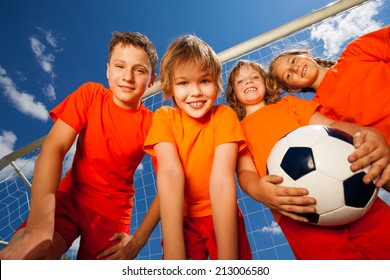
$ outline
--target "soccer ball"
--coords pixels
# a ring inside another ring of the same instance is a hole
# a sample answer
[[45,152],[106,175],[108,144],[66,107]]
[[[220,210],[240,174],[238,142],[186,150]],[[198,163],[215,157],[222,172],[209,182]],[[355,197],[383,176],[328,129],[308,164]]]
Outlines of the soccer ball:
[[334,226],[346,224],[359,219],[369,210],[378,194],[378,190],[373,183],[367,184],[363,183],[362,179],[368,168],[352,173],[347,157],[355,150],[352,136],[338,129],[320,125],[307,125],[294,130],[279,140],[273,148],[267,162],[267,173],[282,176],[284,180],[280,185],[302,187],[308,189],[310,196],[316,199],[316,213],[304,214],[298,214],[305,216],[313,224],[325,226]]

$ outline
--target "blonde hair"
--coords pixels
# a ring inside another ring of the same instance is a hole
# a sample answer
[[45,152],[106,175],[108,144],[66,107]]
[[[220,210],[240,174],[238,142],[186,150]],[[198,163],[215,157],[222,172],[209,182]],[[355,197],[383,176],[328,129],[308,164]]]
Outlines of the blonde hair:
[[[293,49],[291,50],[285,51],[275,56],[271,61],[269,65],[270,80],[269,81],[269,90],[274,93],[282,91],[287,92],[292,89],[285,84],[285,82],[276,77],[273,73],[274,68],[276,63],[279,58],[286,56],[307,55],[312,57],[312,54],[308,50],[298,49]],[[325,59],[318,57],[312,59],[320,66],[325,68],[329,68],[335,64],[335,61]],[[315,89],[308,87],[301,89],[301,92],[308,92],[315,91]]]
[[274,94],[268,90],[269,76],[267,69],[262,65],[254,61],[246,60],[239,60],[231,70],[229,74],[227,87],[225,91],[226,99],[228,104],[235,112],[241,121],[246,115],[246,110],[244,105],[238,100],[234,91],[234,85],[236,78],[238,75],[240,70],[244,67],[251,67],[261,75],[265,83],[266,93],[265,91],[264,101],[266,105],[271,104],[277,102],[280,98],[280,93]]
[[187,63],[194,63],[200,67],[202,71],[210,72],[213,76],[217,87],[217,94],[220,94],[222,90],[222,66],[218,57],[211,47],[205,42],[199,38],[193,35],[184,35],[173,41],[168,47],[161,61],[160,72],[161,90],[162,88],[164,99],[172,98],[172,99],[176,107],[176,103],[174,99],[172,87],[173,83],[173,70],[179,65],[183,65]]

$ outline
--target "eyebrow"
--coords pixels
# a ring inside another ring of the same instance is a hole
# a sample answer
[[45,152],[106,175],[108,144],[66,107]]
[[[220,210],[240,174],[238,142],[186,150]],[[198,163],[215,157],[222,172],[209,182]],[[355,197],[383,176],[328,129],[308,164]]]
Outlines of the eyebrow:
[[[210,77],[214,78],[214,77],[212,73],[208,71],[209,72],[203,72],[200,76],[199,74],[200,79],[210,78]],[[174,80],[181,79],[188,79],[188,77],[183,75],[181,75],[176,77],[175,76]]]
[[[145,64],[139,63],[137,64],[132,65],[132,67],[138,67],[140,66],[145,68],[149,70],[149,66]],[[124,60],[120,59],[112,59],[112,62],[121,63],[127,64],[128,63]]]

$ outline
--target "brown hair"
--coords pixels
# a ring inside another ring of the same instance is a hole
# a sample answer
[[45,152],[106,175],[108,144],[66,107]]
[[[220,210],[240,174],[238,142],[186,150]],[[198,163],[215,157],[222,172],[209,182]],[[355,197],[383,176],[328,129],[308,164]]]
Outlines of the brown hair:
[[235,112],[241,121],[246,115],[246,111],[245,107],[236,97],[234,90],[234,84],[237,76],[240,70],[244,67],[251,67],[261,75],[264,80],[266,90],[264,100],[265,104],[270,104],[274,103],[280,99],[279,93],[273,95],[268,89],[268,83],[269,75],[267,69],[262,65],[254,61],[246,60],[239,60],[231,70],[229,74],[227,87],[225,92],[226,98],[228,104]]
[[200,67],[202,71],[210,71],[212,74],[216,82],[218,95],[222,90],[222,66],[218,57],[211,47],[205,42],[199,38],[193,35],[184,35],[173,41],[168,47],[161,61],[160,70],[161,89],[162,89],[164,98],[171,98],[176,106],[176,103],[173,97],[172,85],[173,85],[172,75],[174,70],[178,65],[182,65],[189,62],[193,62]]
[[116,45],[120,44],[123,46],[132,45],[132,46],[141,48],[145,51],[148,56],[150,63],[152,67],[152,74],[156,73],[156,69],[158,60],[158,55],[156,50],[154,46],[150,40],[144,35],[138,32],[126,32],[122,33],[118,32],[113,32],[112,35],[113,35],[109,43],[108,61],[110,61],[113,51]]
[[[273,76],[273,71],[276,63],[279,58],[290,55],[294,56],[297,55],[307,55],[312,56],[312,55],[308,50],[298,49],[293,49],[291,50],[285,51],[275,56],[271,61],[269,67],[270,78],[269,83],[269,90],[274,93],[279,92],[280,92],[280,90],[287,92],[290,90],[284,82],[279,79],[274,75]],[[325,59],[318,57],[316,57],[312,59],[319,65],[325,68],[329,68],[335,64],[335,61],[333,61]],[[315,91],[313,88],[307,87],[301,89],[301,92],[310,92]]]

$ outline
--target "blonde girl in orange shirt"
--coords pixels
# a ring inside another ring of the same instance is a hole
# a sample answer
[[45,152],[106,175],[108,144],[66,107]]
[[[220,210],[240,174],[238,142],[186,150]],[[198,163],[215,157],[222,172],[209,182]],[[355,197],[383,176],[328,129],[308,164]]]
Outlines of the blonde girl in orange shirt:
[[245,145],[244,135],[234,111],[226,105],[214,105],[222,86],[221,64],[215,53],[207,43],[192,35],[178,38],[171,43],[161,61],[160,74],[161,85],[165,98],[172,98],[175,107],[163,106],[155,112],[152,126],[144,145],[144,150],[157,158],[157,186],[160,203],[164,255],[164,259],[251,259],[251,253],[242,216],[237,206],[235,171],[238,152],[244,149]]

